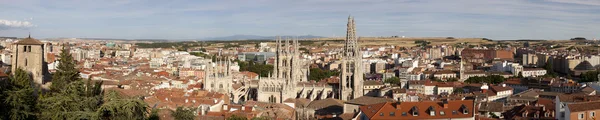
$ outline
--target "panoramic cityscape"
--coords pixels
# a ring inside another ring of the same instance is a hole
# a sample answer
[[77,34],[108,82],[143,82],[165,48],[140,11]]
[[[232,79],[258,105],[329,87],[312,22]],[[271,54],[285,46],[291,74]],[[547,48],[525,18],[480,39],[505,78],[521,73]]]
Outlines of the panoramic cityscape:
[[273,0],[241,1],[139,1],[135,0],[75,1],[0,0],[0,23],[0,120],[216,120],[486,120],[596,120],[595,112],[600,112],[600,44],[600,27],[600,1],[580,0],[485,1],[463,0],[454,1],[374,0],[277,1]]

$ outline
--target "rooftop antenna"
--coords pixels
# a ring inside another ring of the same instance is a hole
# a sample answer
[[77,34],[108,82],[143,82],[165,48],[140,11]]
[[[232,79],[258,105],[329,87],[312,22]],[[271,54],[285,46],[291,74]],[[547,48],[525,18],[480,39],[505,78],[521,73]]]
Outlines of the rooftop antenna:
[[28,38],[31,38],[31,32],[28,33]]

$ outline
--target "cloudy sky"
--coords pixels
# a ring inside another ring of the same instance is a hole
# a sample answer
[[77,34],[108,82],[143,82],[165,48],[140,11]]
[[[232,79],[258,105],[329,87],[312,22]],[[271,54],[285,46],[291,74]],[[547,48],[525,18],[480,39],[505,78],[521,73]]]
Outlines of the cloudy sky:
[[348,15],[354,16],[357,26],[357,35],[362,36],[390,36],[394,35],[416,37],[452,36],[457,37],[485,37],[495,39],[568,39],[573,37],[600,38],[600,0],[191,0],[187,1],[173,0],[0,0],[0,36],[11,36],[24,37],[30,31],[33,37],[41,38],[70,37],[117,38],[136,39],[145,38],[168,39],[192,39],[236,35],[262,35],[266,36],[281,35],[298,35],[341,36],[345,35],[345,26]]

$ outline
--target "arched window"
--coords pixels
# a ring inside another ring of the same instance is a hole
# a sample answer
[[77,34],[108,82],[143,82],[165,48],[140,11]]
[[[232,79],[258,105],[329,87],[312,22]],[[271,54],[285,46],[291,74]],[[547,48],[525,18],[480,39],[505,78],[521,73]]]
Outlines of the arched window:
[[221,85],[218,87],[223,88],[223,84],[219,84]]

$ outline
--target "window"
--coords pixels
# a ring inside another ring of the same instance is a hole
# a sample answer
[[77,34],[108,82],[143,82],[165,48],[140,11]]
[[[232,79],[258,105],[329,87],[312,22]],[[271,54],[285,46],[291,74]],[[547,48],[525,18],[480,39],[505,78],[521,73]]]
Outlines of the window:
[[402,112],[402,116],[407,116],[407,113],[406,112]]
[[431,105],[428,109],[430,113],[430,116],[435,116],[435,110]]
[[28,66],[28,61],[29,60],[25,59],[25,66]]
[[458,114],[457,111],[452,111],[453,116],[454,115]]
[[378,115],[380,116],[384,116],[384,113],[383,112]]
[[591,111],[593,112],[590,112],[590,116],[593,117],[595,117],[595,112]]
[[390,112],[390,116],[395,116],[395,112]]
[[412,115],[414,116],[418,116],[419,115],[418,110],[419,109],[415,106],[414,105],[411,109]]
[[583,119],[584,118],[584,114],[582,113],[580,113],[578,117],[579,119]]
[[23,46],[23,52],[27,52],[27,46]]
[[31,52],[31,46],[28,46],[28,50],[27,48],[28,52]]
[[440,111],[440,115],[443,115],[441,116],[445,115],[445,112],[444,111]]

